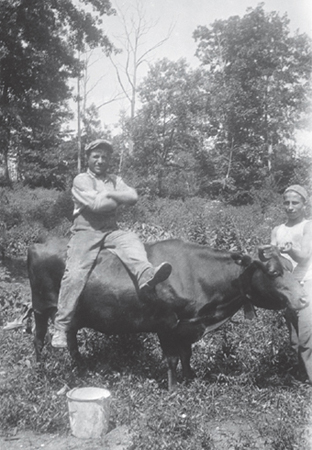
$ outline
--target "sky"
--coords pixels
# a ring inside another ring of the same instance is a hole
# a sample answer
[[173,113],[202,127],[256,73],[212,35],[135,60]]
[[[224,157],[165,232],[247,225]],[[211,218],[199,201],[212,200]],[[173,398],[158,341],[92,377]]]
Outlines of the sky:
[[[225,20],[232,16],[237,15],[241,17],[245,15],[248,8],[256,8],[261,2],[257,0],[142,0],[145,21],[152,24],[142,43],[141,52],[149,49],[168,36],[169,30],[171,30],[169,38],[150,54],[148,63],[152,63],[165,57],[173,61],[184,57],[190,65],[195,67],[199,65],[199,60],[195,57],[196,45],[192,35],[199,24],[208,26],[218,19]],[[108,58],[100,51],[96,51],[91,58],[88,86],[89,92],[87,99],[88,104],[94,103],[97,107],[109,101],[98,109],[102,124],[113,130],[113,124],[118,122],[120,110],[123,109],[129,113],[129,103],[124,100],[110,102],[120,91],[115,70]],[[270,12],[275,11],[282,16],[286,14],[290,21],[289,27],[292,33],[298,30],[302,33],[307,33],[312,39],[312,0],[268,0],[263,2],[265,11]],[[103,28],[110,39],[118,47],[123,30],[120,16],[103,16]],[[128,22],[134,14],[134,6],[139,0],[111,0],[112,6],[122,11]],[[138,81],[142,80],[147,73],[149,67],[147,63],[142,65],[138,74]],[[115,57],[116,63],[123,62],[125,55],[121,54]]]

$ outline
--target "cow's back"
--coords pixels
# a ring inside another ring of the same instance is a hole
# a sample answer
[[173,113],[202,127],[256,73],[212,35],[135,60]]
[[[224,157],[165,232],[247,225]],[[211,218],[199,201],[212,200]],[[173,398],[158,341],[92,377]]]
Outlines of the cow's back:
[[168,261],[172,266],[172,272],[168,280],[158,286],[157,291],[159,297],[164,299],[170,303],[175,304],[175,309],[178,309],[182,316],[193,316],[208,302],[214,302],[227,296],[231,296],[233,291],[232,280],[238,277],[242,270],[240,266],[235,263],[229,252],[214,249],[194,243],[187,242],[177,239],[170,239],[172,240],[160,241],[147,246],[147,251],[150,261],[155,265],[159,264],[163,261]]
[[177,239],[169,239],[171,240],[159,241],[146,246],[149,259],[154,265],[158,265],[163,261],[167,261],[171,263],[173,270],[169,279],[176,279],[190,287],[191,285],[192,293],[195,285],[198,285],[198,281],[206,280],[208,273],[211,279],[210,283],[214,283],[219,286],[220,283],[228,282],[229,278],[235,277],[241,272],[241,268],[233,260],[230,252],[211,248],[201,245],[195,243],[187,242]]

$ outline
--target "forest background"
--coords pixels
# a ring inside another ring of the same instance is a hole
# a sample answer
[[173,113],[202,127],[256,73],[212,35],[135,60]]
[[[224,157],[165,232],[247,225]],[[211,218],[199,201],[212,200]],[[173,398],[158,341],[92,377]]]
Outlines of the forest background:
[[[304,33],[290,31],[288,18],[275,12],[266,12],[263,4],[248,9],[243,17],[233,16],[226,20],[217,20],[210,25],[197,27],[193,34],[197,46],[196,55],[202,65],[194,70],[185,59],[174,61],[164,58],[149,63],[149,70],[141,83],[137,82],[139,66],[156,49],[152,47],[140,55],[141,41],[153,28],[141,3],[137,2],[130,25],[121,9],[115,11],[109,1],[40,2],[34,0],[30,2],[17,1],[1,2],[0,93],[0,150],[2,158],[2,183],[10,184],[9,161],[15,160],[15,173],[10,178],[19,179],[24,186],[67,190],[77,172],[84,169],[84,146],[89,140],[101,137],[112,140],[115,148],[114,169],[138,188],[140,194],[171,198],[204,197],[239,204],[253,203],[257,198],[282,192],[288,183],[298,182],[310,189],[311,148],[298,145],[295,136],[297,130],[307,128],[311,119],[311,39]],[[130,113],[121,112],[118,126],[113,133],[101,124],[98,107],[90,103],[90,63],[92,52],[99,49],[110,60],[120,82],[120,93],[129,103]],[[119,15],[124,22],[124,34],[118,49],[105,33],[101,18],[114,14]],[[113,59],[121,53],[127,55],[124,67],[117,66]],[[78,133],[72,134],[73,103],[78,122]],[[155,45],[160,46],[171,37],[170,32]]]

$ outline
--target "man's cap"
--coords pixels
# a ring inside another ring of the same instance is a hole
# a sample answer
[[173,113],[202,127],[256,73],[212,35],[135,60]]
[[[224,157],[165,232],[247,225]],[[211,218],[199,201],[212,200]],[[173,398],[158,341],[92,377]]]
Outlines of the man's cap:
[[290,191],[292,191],[302,196],[302,197],[306,202],[308,199],[308,195],[306,189],[299,185],[291,185],[285,190],[284,194]]
[[113,152],[113,148],[111,143],[109,141],[102,139],[97,139],[88,144],[85,148],[85,152],[88,153],[89,153],[97,148],[103,148],[108,150],[112,153]]

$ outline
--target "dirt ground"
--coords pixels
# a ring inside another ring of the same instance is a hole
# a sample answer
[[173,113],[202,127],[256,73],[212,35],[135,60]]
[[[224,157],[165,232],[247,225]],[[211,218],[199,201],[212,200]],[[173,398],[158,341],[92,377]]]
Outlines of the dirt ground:
[[[30,431],[22,431],[10,436],[0,436],[0,450],[35,450],[39,449],[50,450],[111,450],[135,450],[130,430],[124,425],[113,430],[101,439],[79,439],[70,435],[36,434]],[[242,447],[238,447],[242,441],[242,436],[248,437],[250,447],[244,447],[247,450],[269,450],[273,448],[265,436],[260,436],[251,425],[242,422],[226,421],[220,423],[214,422],[207,423],[207,427],[210,431],[212,449],[217,450],[234,450]],[[312,450],[312,422],[310,429],[304,432],[309,436],[310,448]]]
[[[38,449],[53,450],[72,450],[76,449],[83,450],[97,450],[101,449],[110,450],[130,450],[134,449],[130,435],[124,427],[124,432],[115,433],[113,438],[109,434],[105,437],[101,439],[88,440],[79,439],[72,436],[64,436],[45,434],[39,435],[29,431],[18,432],[16,436],[6,437],[0,437],[0,446],[1,450],[34,450]],[[215,450],[234,450],[239,442],[242,433],[248,433],[252,436],[252,430],[248,427],[239,424],[226,422],[221,424],[207,424],[207,427],[211,428],[211,437]],[[253,436],[252,440],[258,444],[252,448],[262,450],[267,448],[265,440],[259,436]]]
[[0,436],[0,450],[35,450],[39,449],[50,450],[98,450],[102,449],[109,450],[133,450],[133,445],[132,438],[127,427],[122,426],[117,428],[116,428],[102,438],[100,439],[79,439],[71,435],[43,434],[36,434],[31,431],[22,431],[10,436]]

